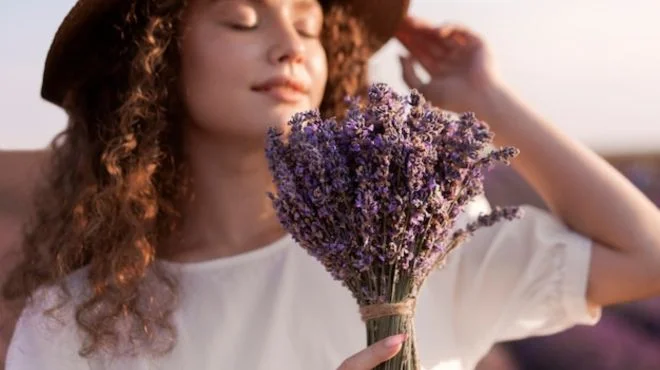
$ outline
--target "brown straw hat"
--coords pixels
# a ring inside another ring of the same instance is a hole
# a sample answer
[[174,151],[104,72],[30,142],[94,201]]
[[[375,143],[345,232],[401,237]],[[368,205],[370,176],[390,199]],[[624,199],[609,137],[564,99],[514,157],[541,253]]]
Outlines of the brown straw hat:
[[[75,87],[76,81],[98,68],[108,56],[111,45],[117,41],[112,31],[133,0],[78,0],[64,19],[56,33],[46,58],[42,84],[41,95],[44,99],[61,107],[67,91]],[[372,51],[376,51],[391,38],[407,12],[410,0],[321,0],[322,5],[335,1],[347,2],[365,24],[371,44]]]

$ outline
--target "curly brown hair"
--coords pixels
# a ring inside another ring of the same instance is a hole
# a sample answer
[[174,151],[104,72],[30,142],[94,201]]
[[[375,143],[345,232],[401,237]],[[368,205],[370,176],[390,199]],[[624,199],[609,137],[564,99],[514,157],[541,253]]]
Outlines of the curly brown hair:
[[[3,296],[9,300],[30,300],[38,289],[58,286],[64,294],[48,311],[52,313],[71,301],[75,301],[75,320],[86,336],[80,355],[89,356],[101,350],[116,349],[123,339],[142,344],[153,352],[162,354],[170,350],[176,341],[176,331],[170,320],[177,300],[177,280],[154,263],[161,245],[176,231],[181,219],[176,204],[186,195],[186,180],[179,131],[183,111],[177,88],[179,27],[185,7],[185,0],[151,0],[129,3],[115,17],[98,26],[103,47],[101,60],[113,61],[96,69],[96,74],[85,78],[66,97],[64,106],[69,116],[68,126],[52,143],[52,159],[47,180],[36,198],[36,212],[32,222],[24,228],[23,259],[11,273],[3,288]],[[321,109],[324,115],[342,115],[345,95],[363,95],[367,86],[367,63],[370,53],[361,24],[345,5],[326,5],[323,41],[328,57],[328,79]],[[67,276],[80,269],[86,269],[86,294],[82,297],[74,296],[66,283]],[[129,326],[127,338],[117,330],[120,324]]]

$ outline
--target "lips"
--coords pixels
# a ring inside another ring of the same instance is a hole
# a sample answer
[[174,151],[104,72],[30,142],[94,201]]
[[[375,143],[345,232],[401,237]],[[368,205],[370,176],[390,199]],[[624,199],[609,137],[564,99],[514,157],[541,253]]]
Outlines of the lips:
[[295,103],[301,100],[308,94],[309,89],[303,82],[284,76],[277,76],[279,77],[272,78],[260,84],[253,86],[252,90],[256,92],[264,93],[278,100],[289,103]]

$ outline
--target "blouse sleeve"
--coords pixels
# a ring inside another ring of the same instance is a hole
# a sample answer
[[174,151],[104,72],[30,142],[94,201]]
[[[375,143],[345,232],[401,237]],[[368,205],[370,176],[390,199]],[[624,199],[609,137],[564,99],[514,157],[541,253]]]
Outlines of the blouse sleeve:
[[33,304],[24,309],[16,325],[14,333],[8,349],[6,365],[6,370],[91,370],[87,360],[78,354],[81,343],[71,319],[61,319],[68,316],[66,307],[56,313],[57,316],[48,316],[43,313],[44,307],[51,307],[43,305],[52,303],[53,290],[42,290],[36,295],[40,298]]
[[552,334],[578,324],[593,325],[600,319],[600,308],[589,308],[586,298],[586,293],[592,244],[589,239],[572,231],[550,214],[532,207],[524,206],[522,219],[511,221],[503,221],[492,227],[479,230],[472,239],[456,250],[457,255],[449,260],[445,277],[453,278],[454,319],[457,338],[463,345],[489,347],[496,342],[526,337]]

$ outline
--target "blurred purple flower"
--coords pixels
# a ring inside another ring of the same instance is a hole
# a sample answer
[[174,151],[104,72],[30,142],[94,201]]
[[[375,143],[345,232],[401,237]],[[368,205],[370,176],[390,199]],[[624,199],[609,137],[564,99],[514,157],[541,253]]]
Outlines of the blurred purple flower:
[[334,278],[343,282],[362,305],[396,301],[413,294],[436,265],[441,265],[447,254],[469,235],[482,226],[489,226],[503,219],[513,219],[519,215],[517,208],[496,209],[492,214],[483,216],[463,230],[452,233],[457,217],[470,200],[483,193],[483,172],[497,162],[506,163],[519,153],[515,148],[490,149],[493,136],[487,125],[468,112],[456,118],[432,106],[416,91],[400,96],[384,83],[370,86],[366,100],[349,99],[350,107],[344,120],[322,119],[316,110],[296,114],[289,123],[291,130],[287,137],[271,128],[268,134],[267,156],[277,189],[276,194],[269,194],[281,222],[297,242],[324,265]]

